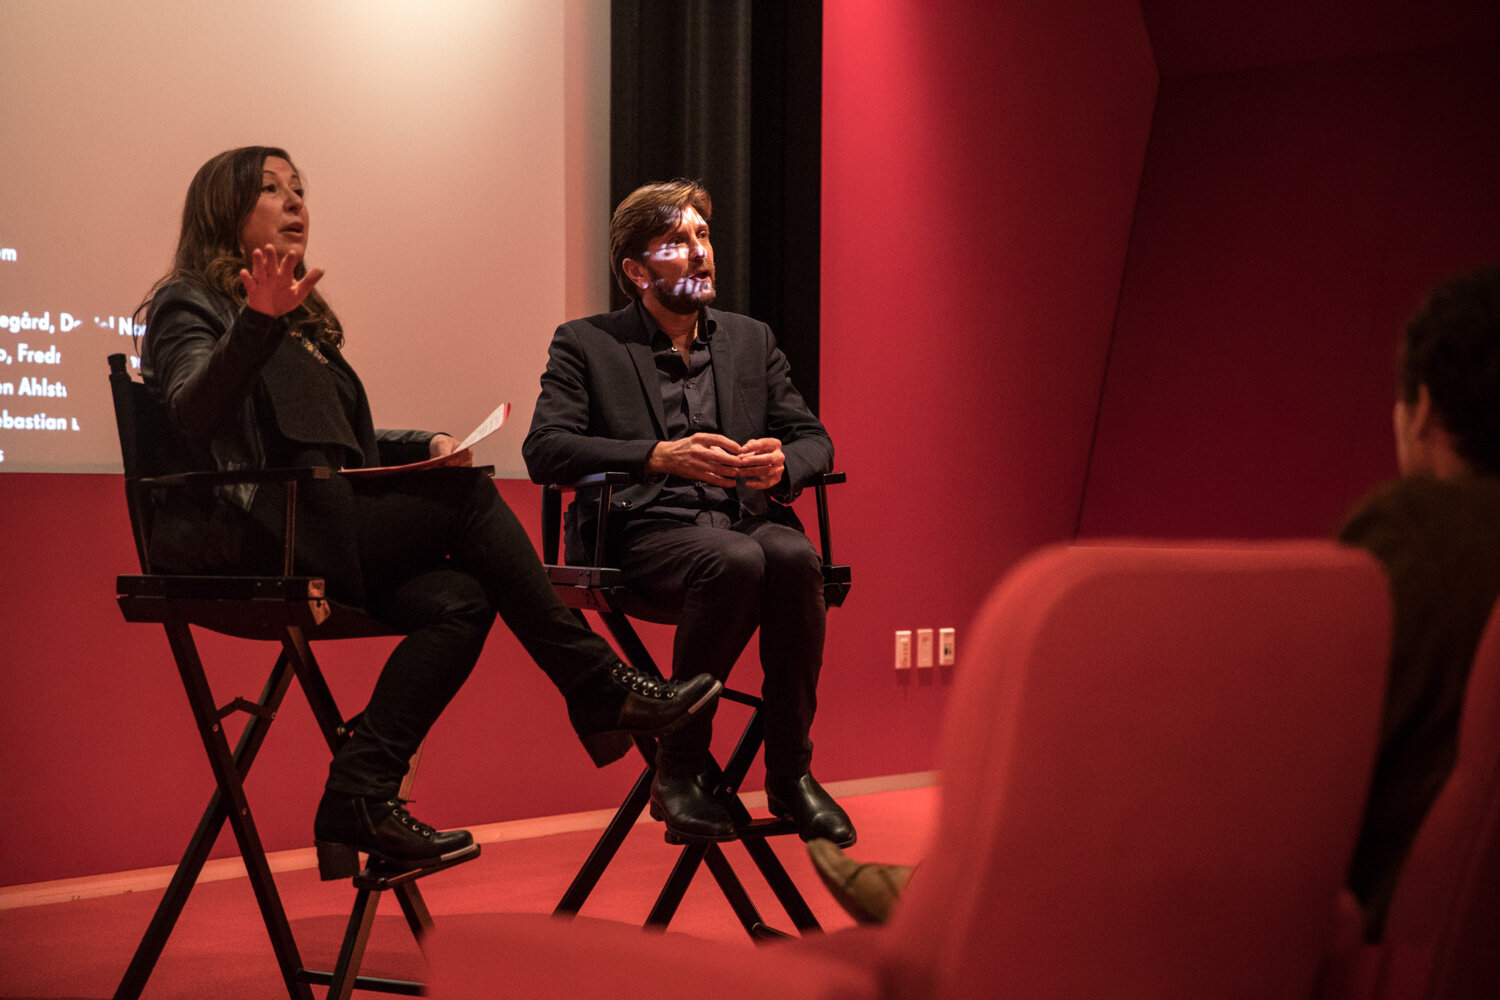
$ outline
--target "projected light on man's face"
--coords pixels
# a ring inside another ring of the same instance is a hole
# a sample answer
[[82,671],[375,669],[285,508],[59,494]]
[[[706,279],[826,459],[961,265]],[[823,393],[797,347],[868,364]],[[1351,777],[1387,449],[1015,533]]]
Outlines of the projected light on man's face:
[[667,233],[650,241],[641,261],[650,280],[643,285],[643,291],[650,292],[666,310],[683,315],[694,314],[715,300],[713,250],[707,221],[691,206],[681,213],[675,226]]

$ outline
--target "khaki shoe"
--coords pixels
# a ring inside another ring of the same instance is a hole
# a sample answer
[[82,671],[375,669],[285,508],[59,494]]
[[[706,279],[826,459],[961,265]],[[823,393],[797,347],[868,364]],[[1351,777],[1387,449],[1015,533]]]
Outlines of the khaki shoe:
[[885,924],[889,919],[894,907],[915,870],[913,866],[857,862],[846,856],[837,845],[827,839],[816,839],[808,842],[808,853],[819,876],[843,909],[859,922],[865,924]]

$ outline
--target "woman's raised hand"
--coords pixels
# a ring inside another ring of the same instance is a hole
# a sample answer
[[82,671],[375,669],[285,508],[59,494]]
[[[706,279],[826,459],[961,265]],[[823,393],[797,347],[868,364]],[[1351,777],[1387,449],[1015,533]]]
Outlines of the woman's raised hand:
[[291,252],[279,257],[274,245],[268,244],[263,248],[253,249],[250,269],[241,269],[240,277],[247,293],[247,305],[257,312],[274,317],[282,316],[296,309],[304,300],[325,273],[321,268],[310,269],[300,280],[295,280],[295,267],[299,258],[297,253]]

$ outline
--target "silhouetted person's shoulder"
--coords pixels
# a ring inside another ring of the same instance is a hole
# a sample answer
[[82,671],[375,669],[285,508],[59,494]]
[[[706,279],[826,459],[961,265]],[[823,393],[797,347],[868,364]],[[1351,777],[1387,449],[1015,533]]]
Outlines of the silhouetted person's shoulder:
[[1340,541],[1370,550],[1384,565],[1392,579],[1397,619],[1411,618],[1418,609],[1445,610],[1419,619],[1438,628],[1458,624],[1458,618],[1467,619],[1463,632],[1473,632],[1468,658],[1500,590],[1500,478],[1474,476],[1443,480],[1424,476],[1411,476],[1386,483],[1363,501],[1338,532]]
[[1469,476],[1446,479],[1412,475],[1381,486],[1356,509],[1339,532],[1340,541],[1370,550],[1383,564],[1391,580],[1394,624],[1381,746],[1349,884],[1367,912],[1366,937],[1377,938],[1399,871],[1423,818],[1452,771],[1457,747],[1457,733],[1469,671],[1489,614],[1500,594],[1500,478]]

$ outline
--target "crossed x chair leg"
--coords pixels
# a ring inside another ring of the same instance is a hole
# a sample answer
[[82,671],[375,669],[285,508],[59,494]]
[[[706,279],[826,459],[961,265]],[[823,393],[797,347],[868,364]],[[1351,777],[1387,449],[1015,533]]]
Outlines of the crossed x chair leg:
[[[759,698],[726,688],[720,699],[738,702],[751,708],[751,716],[724,768],[709,760],[715,796],[729,812],[739,841],[797,930],[803,934],[820,932],[822,928],[766,838],[797,833],[795,823],[775,818],[754,819],[736,794],[764,740]],[[762,917],[719,843],[685,844],[643,926],[664,930],[676,913],[697,870],[705,864],[747,934],[758,940],[791,936],[770,926]],[[577,915],[647,805],[655,768],[656,741],[642,738],[635,741],[646,765],[554,911],[559,916]],[[660,674],[634,629],[620,612],[603,612],[601,617],[634,667]]]
[[[611,491],[633,481],[625,472],[606,472],[585,477],[576,483],[547,485],[542,488],[542,559],[559,597],[582,619],[586,610],[599,617],[625,657],[637,670],[662,676],[630,621],[630,614],[641,612],[620,580],[620,570],[607,564]],[[791,820],[752,819],[737,793],[764,740],[761,699],[726,688],[720,698],[750,706],[751,718],[722,770],[711,759],[709,764],[715,784],[714,795],[728,811],[740,842],[798,931],[806,935],[822,929],[766,838],[798,833]],[[705,864],[748,934],[756,940],[789,936],[770,927],[761,917],[719,843],[685,845],[647,919],[646,927],[665,928],[676,912],[698,867]],[[655,740],[637,739],[636,744],[647,764],[555,909],[556,915],[571,916],[579,912],[646,806],[655,774]],[[595,565],[579,566],[559,564],[563,493],[582,489],[592,490],[595,527],[592,552]],[[809,483],[816,498],[825,603],[831,608],[842,604],[851,586],[850,568],[834,562],[826,487],[846,481],[843,473],[826,473]]]
[[[233,830],[289,997],[295,1000],[314,1000],[309,984],[328,986],[328,1000],[347,1000],[354,988],[408,995],[421,995],[422,983],[358,975],[381,892],[393,890],[418,944],[433,925],[416,880],[477,856],[478,852],[439,866],[414,870],[387,869],[372,864],[352,880],[358,893],[333,972],[305,968],[272,875],[243,785],[294,677],[300,682],[330,750],[336,749],[350,728],[343,722],[301,627],[287,626],[281,634],[283,648],[258,699],[237,698],[217,708],[188,625],[168,610],[164,625],[217,785],[172,879],[114,995],[117,1000],[138,999],[156,965],[226,820]],[[237,711],[249,716],[233,750],[230,746],[222,722]]]

